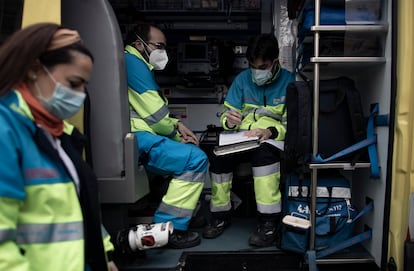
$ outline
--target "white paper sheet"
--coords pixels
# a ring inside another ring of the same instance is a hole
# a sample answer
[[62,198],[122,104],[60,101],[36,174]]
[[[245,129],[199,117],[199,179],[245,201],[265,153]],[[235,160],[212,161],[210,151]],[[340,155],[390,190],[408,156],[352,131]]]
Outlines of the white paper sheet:
[[258,138],[257,136],[251,137],[244,135],[245,131],[241,131],[239,132],[224,132],[220,133],[219,138],[219,146],[221,146],[238,143],[258,140]]

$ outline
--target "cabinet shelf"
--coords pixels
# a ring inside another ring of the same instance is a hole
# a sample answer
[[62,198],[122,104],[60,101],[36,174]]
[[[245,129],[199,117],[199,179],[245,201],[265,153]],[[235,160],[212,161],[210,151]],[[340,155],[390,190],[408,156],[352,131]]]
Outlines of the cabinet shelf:
[[326,25],[312,26],[311,29],[313,31],[336,31],[357,32],[387,32],[388,28],[388,24],[383,24],[385,25]]
[[362,163],[341,163],[337,162],[339,163],[317,163],[309,164],[309,168],[312,169],[327,169],[334,168],[348,170],[354,170],[357,168],[368,168],[370,167],[370,163],[366,162]]
[[[346,265],[350,265],[348,269],[351,270],[351,266],[359,265],[359,267],[363,266],[368,267],[375,265],[375,261],[371,254],[361,245],[357,243],[357,245],[347,248],[332,255],[322,258],[317,259],[316,262],[319,265],[328,265],[332,266],[332,270],[334,269],[333,266]],[[369,268],[368,270],[376,270],[378,269]],[[307,259],[305,259],[305,262],[308,263]],[[339,270],[345,270],[344,268]]]
[[384,57],[346,57],[331,56],[327,57],[311,57],[310,60],[313,63],[331,63],[335,62],[340,63],[377,63],[386,62],[386,58]]

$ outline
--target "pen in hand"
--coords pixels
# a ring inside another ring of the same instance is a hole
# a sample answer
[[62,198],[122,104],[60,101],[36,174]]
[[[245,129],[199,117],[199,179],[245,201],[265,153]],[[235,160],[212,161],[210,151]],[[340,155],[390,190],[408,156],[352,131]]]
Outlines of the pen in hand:
[[241,114],[238,112],[233,110],[229,110],[227,111],[226,112],[226,120],[228,128],[233,128],[236,126],[241,124],[242,118]]

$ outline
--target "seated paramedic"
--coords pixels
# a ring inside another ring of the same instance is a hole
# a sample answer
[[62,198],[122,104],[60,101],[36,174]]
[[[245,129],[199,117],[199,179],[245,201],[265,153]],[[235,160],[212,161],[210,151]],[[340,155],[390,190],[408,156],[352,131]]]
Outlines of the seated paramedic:
[[203,233],[204,238],[217,238],[231,222],[231,212],[232,208],[230,196],[231,192],[233,171],[238,163],[245,162],[250,162],[252,166],[258,221],[257,230],[249,237],[249,244],[253,246],[264,247],[272,245],[276,239],[277,229],[281,219],[281,193],[279,189],[280,179],[280,150],[271,144],[276,140],[280,141],[284,140],[286,129],[286,115],[285,106],[286,86],[295,78],[293,74],[281,67],[278,58],[279,54],[278,41],[272,34],[260,34],[249,40],[246,56],[250,67],[239,74],[235,79],[229,89],[224,104],[225,110],[221,117],[222,126],[226,130],[245,130],[246,136],[257,136],[261,142],[260,146],[252,150],[224,156],[211,156],[210,161],[210,168],[212,192],[210,206],[211,218]]
[[72,116],[80,110],[85,98],[85,87],[92,74],[93,56],[83,44],[77,31],[65,28],[54,23],[38,23],[19,30],[5,41],[0,50],[0,61],[2,68],[0,74],[0,213],[0,270],[42,270],[46,271],[65,270],[118,270],[113,261],[107,262],[114,248],[109,240],[110,236],[104,231],[100,221],[100,208],[96,178],[89,166],[82,160],[80,147],[85,140],[78,130],[63,120]]
[[125,44],[125,54],[128,88],[128,95],[130,107],[131,129],[136,134],[139,147],[139,156],[148,171],[163,175],[173,175],[167,191],[154,215],[153,222],[158,223],[171,221],[174,227],[174,231],[170,238],[168,245],[173,248],[186,248],[198,245],[201,240],[197,232],[188,231],[189,223],[195,209],[204,185],[208,164],[208,159],[206,155],[198,146],[199,142],[195,134],[176,118],[170,117],[167,100],[160,92],[160,88],[156,82],[153,70],[163,70],[168,62],[168,57],[166,51],[166,37],[160,29],[150,24],[140,23],[127,33]]

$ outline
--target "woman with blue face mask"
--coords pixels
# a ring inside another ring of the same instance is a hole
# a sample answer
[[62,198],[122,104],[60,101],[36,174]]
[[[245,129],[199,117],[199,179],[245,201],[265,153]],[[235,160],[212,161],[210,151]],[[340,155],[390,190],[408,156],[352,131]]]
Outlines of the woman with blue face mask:
[[4,41],[0,50],[0,150],[0,270],[40,270],[44,271],[65,270],[105,270],[116,271],[118,267],[110,259],[114,246],[109,242],[110,237],[103,229],[100,219],[96,177],[82,158],[81,147],[85,140],[79,131],[64,120],[76,114],[82,106],[85,98],[85,86],[90,78],[93,65],[93,56],[82,43],[78,32],[52,23],[33,24],[17,32]]
[[286,133],[286,117],[285,102],[287,85],[294,80],[294,74],[280,67],[278,59],[279,53],[278,42],[272,34],[260,34],[249,40],[246,56],[250,66],[236,77],[229,89],[224,104],[224,112],[221,116],[221,123],[225,130],[245,131],[246,136],[257,136],[261,142],[259,147],[249,151],[237,153],[231,156],[214,156],[210,158],[210,171],[212,191],[210,206],[212,219],[203,232],[203,238],[215,238],[222,234],[225,228],[230,225],[232,206],[230,198],[232,183],[233,171],[240,162],[251,162],[252,168],[258,221],[256,231],[248,238],[250,246],[265,247],[274,245],[277,235],[278,226],[281,220],[281,195],[279,187],[280,181],[280,152],[274,141],[283,141]]

